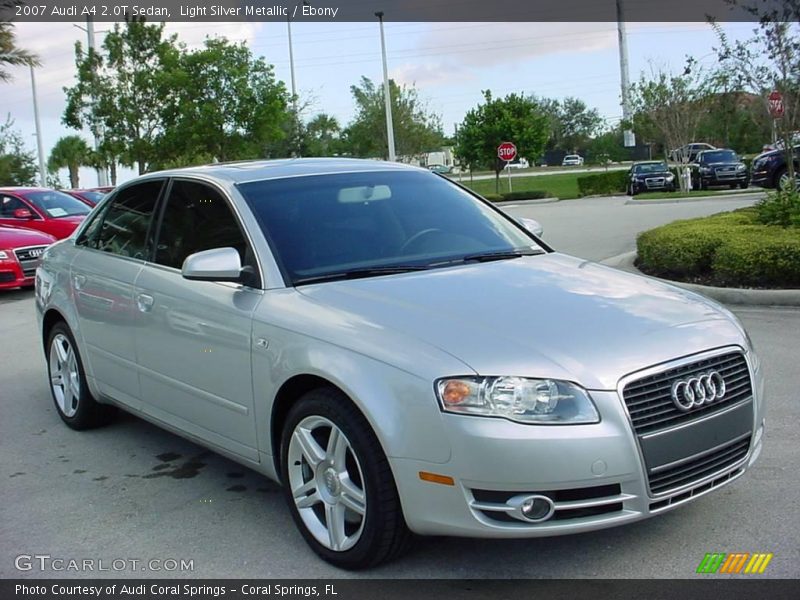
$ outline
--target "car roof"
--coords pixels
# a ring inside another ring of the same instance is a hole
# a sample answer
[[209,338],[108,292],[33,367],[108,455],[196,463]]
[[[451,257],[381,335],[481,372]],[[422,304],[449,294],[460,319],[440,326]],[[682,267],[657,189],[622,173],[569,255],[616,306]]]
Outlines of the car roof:
[[47,192],[58,191],[51,188],[38,187],[26,186],[7,186],[3,187],[0,187],[0,192],[17,193],[42,192]]
[[426,169],[399,163],[374,160],[331,158],[297,158],[291,159],[242,161],[226,163],[216,163],[207,165],[153,172],[130,181],[141,181],[152,178],[190,176],[198,176],[236,183],[293,177],[342,173],[389,171],[403,171],[430,172]]
[[654,164],[662,165],[665,164],[665,160],[650,160],[648,161],[640,161],[633,163],[633,166],[645,165]]

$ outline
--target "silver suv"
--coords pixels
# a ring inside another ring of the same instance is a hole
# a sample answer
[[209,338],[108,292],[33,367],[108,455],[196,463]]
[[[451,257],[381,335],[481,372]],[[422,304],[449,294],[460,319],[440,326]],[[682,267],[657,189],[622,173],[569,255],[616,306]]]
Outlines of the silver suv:
[[411,533],[506,538],[559,535],[620,525],[658,514],[719,488],[742,475],[761,451],[764,413],[760,364],[739,321],[726,309],[696,294],[553,251],[525,227],[456,183],[423,169],[371,161],[309,159],[217,165],[149,174],[123,185],[105,198],[72,237],[48,248],[37,274],[36,306],[53,398],[63,421],[75,430],[100,425],[117,406],[178,433],[281,482],[295,522],[308,543],[322,558],[345,568],[365,568],[394,557],[406,547]]

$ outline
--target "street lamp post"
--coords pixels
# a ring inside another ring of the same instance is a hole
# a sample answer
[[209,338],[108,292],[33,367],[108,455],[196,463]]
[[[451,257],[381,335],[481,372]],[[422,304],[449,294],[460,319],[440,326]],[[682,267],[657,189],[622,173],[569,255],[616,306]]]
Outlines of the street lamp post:
[[40,119],[39,112],[34,71],[34,67],[30,64],[30,71],[32,91],[35,127],[37,143],[40,177],[40,184],[43,188],[47,186],[46,170],[45,163]]
[[[291,22],[291,17],[287,12],[287,30],[289,54],[291,91],[292,95],[292,106],[295,129],[295,136],[299,131],[299,118],[297,102],[297,95],[295,74],[292,37]],[[310,2],[303,0],[302,5],[305,6],[310,6]]]
[[396,159],[393,126],[391,100],[387,61],[383,20],[384,13],[380,11],[375,13],[380,25],[383,70],[384,84],[384,94],[388,147],[389,161],[395,161]]

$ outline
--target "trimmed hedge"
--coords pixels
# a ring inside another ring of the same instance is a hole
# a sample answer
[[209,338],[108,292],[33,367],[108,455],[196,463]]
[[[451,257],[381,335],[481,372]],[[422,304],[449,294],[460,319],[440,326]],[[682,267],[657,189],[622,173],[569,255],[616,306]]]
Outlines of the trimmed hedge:
[[622,193],[626,191],[627,186],[629,179],[628,171],[612,171],[601,173],[578,177],[577,182],[580,196],[599,195]]
[[800,287],[800,230],[759,224],[756,209],[748,208],[699,219],[679,221],[642,233],[637,238],[638,264],[643,271],[651,275],[682,280],[697,280],[714,285],[738,287],[772,287],[783,288]]
[[492,202],[497,202],[513,200],[528,200],[543,199],[549,197],[549,192],[538,190],[529,191],[509,192],[498,194],[484,194],[483,197]]

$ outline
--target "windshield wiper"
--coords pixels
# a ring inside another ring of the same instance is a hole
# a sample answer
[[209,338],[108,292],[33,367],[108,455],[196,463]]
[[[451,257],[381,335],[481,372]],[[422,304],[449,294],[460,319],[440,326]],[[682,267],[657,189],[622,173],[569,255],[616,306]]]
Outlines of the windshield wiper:
[[497,251],[492,252],[476,253],[466,255],[459,261],[464,263],[475,262],[487,262],[517,258],[525,256],[531,256],[545,254],[545,250],[531,249],[525,249],[523,250]]
[[299,285],[331,281],[355,279],[382,275],[403,273],[426,270],[430,268],[428,265],[392,265],[394,266],[368,267],[301,278],[294,280],[294,286]]

